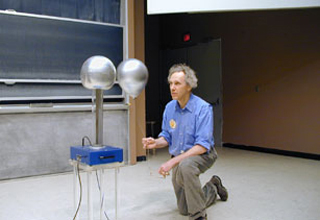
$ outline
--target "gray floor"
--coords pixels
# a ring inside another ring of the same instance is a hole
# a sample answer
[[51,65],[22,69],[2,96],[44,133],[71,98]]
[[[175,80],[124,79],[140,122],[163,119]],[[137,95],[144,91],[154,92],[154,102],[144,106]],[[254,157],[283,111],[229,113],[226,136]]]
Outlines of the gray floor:
[[[320,219],[320,161],[309,160],[254,152],[225,148],[218,148],[219,158],[213,167],[200,177],[204,184],[214,173],[222,178],[224,185],[229,189],[229,198],[227,202],[218,201],[207,210],[209,220],[316,220]],[[73,193],[73,173],[67,173],[0,181],[0,220],[62,220],[73,219],[74,212]],[[165,220],[172,219],[183,220],[189,218],[178,215],[170,178],[160,178],[156,171],[160,164],[169,158],[166,150],[157,150],[156,155],[151,155],[149,162],[140,162],[136,165],[121,168],[118,177],[119,205],[119,219],[123,220],[146,219],[157,219]],[[105,211],[111,220],[115,219],[114,209],[114,170],[107,170],[104,178],[107,184],[105,196]],[[95,215],[95,219],[99,219],[99,192],[95,175],[93,175],[92,182]],[[84,193],[78,219],[86,219],[86,194]],[[86,173],[81,173],[84,192],[86,188]]]

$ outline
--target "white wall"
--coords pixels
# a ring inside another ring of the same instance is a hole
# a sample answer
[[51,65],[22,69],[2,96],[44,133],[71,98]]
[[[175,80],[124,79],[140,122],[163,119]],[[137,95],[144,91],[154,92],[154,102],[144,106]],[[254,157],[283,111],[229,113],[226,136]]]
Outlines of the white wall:
[[[82,137],[87,136],[94,142],[94,114],[90,112],[61,112],[59,113],[12,114],[0,114],[0,138],[1,142],[0,167],[0,179],[6,179],[29,176],[64,172],[72,170],[72,166],[69,164],[70,152],[70,146],[80,146]],[[104,140],[103,144],[116,147],[123,148],[124,154],[124,162],[128,163],[129,154],[128,147],[128,114],[127,110],[108,110],[104,112]]]

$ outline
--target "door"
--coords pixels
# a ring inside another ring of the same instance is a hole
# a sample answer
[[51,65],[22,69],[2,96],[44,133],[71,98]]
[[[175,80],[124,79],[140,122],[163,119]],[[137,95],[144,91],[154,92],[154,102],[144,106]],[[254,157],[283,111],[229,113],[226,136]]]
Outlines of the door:
[[[192,92],[213,105],[214,115],[214,137],[216,146],[222,146],[222,127],[223,123],[222,106],[222,87],[221,64],[221,40],[214,40],[206,43],[201,43],[194,46],[183,48],[166,50],[162,51],[163,59],[162,65],[164,74],[168,75],[168,71],[171,66],[176,63],[185,63],[196,71],[198,80],[198,87]],[[170,100],[170,93],[167,88],[163,93],[162,101],[165,103]]]

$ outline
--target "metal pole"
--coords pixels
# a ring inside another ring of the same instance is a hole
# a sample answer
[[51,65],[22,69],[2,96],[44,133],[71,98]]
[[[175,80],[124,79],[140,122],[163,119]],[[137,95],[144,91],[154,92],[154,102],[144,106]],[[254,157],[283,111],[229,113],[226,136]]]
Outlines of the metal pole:
[[87,212],[88,216],[88,220],[94,220],[93,205],[92,195],[91,184],[91,177],[92,179],[91,175],[92,173],[91,171],[87,171],[87,198],[88,214]]
[[104,192],[105,194],[104,189],[105,191],[104,186],[104,170],[102,167],[100,170],[100,184],[99,182],[100,188],[100,220],[103,220],[104,212],[105,211],[104,208],[105,207],[104,200]]
[[118,220],[118,177],[119,169],[117,166],[115,169],[115,220]]
[[96,132],[96,145],[101,146],[102,146],[103,142],[103,90],[99,89],[98,89],[95,91],[96,95]]

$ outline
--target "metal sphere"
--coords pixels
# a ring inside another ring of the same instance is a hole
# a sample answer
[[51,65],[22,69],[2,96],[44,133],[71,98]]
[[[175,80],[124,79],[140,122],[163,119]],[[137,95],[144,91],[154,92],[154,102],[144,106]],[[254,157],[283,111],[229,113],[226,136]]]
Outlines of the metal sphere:
[[98,56],[93,56],[89,58],[84,62],[82,66],[80,75],[82,84],[85,88],[90,89],[99,89],[106,90],[111,89],[116,79],[116,69],[113,63],[107,58],[106,57],[97,55]]
[[136,98],[142,91],[145,87],[148,80],[148,71],[146,66],[139,60],[132,58],[130,58],[120,63],[118,67],[117,68],[117,78],[122,89],[133,98]]

